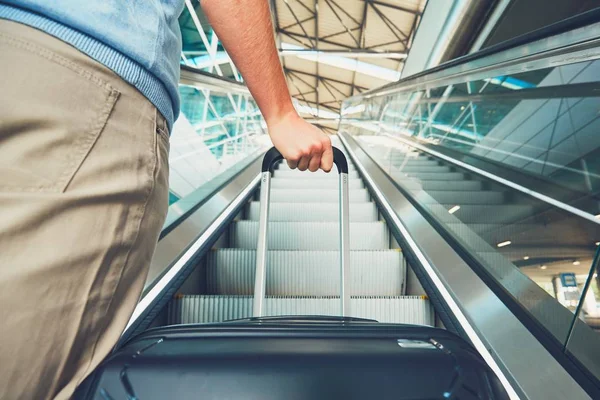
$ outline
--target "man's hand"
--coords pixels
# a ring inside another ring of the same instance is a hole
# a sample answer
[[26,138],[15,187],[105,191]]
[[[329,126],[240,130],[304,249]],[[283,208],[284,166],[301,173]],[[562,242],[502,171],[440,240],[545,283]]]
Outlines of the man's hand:
[[328,173],[332,169],[333,161],[333,152],[330,138],[317,128],[304,120],[295,112],[290,112],[283,117],[274,121],[270,121],[268,128],[271,139],[273,143],[287,161],[291,169],[297,168],[302,171],[309,170],[313,172],[317,171],[319,168]]
[[238,0],[202,0],[201,5],[210,23],[243,77],[266,122],[273,143],[288,162],[289,167],[304,170],[316,171],[320,168],[327,172],[331,170],[333,163],[333,153],[329,137],[315,127],[303,120],[295,111],[283,72],[274,38],[269,2],[262,0],[246,0],[242,3]]

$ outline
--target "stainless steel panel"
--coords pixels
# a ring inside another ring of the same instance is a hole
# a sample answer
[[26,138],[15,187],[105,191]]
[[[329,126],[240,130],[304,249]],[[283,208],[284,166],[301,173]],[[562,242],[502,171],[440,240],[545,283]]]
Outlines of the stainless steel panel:
[[171,284],[177,281],[179,276],[190,264],[199,250],[206,245],[234,214],[236,210],[242,208],[243,204],[259,184],[259,174],[261,160],[257,160],[241,173],[164,237],[158,243],[150,268],[143,293],[124,331],[123,336],[129,335],[136,329],[136,325],[143,320],[148,312],[160,301]]

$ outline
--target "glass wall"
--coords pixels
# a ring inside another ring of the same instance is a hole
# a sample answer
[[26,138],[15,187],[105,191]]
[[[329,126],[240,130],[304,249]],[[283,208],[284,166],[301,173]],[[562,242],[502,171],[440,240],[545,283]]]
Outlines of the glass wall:
[[168,228],[211,195],[230,179],[256,159],[271,144],[266,131],[266,126],[258,108],[242,81],[241,77],[203,13],[198,0],[187,0],[179,20],[183,43],[181,57],[182,72],[182,80],[179,87],[181,110],[170,138],[170,208],[164,228]]
[[600,36],[600,23],[582,29],[483,57],[476,57],[450,68],[437,70],[348,99],[343,105],[340,131],[350,133],[413,201],[468,254],[474,268],[499,283],[501,288],[547,330],[549,336],[600,378],[600,303],[597,266],[592,263],[600,241],[600,51],[591,39]]
[[[168,227],[209,196],[227,181],[257,158],[270,144],[264,121],[254,101],[242,85],[231,90],[231,83],[223,81],[223,89],[215,90],[215,82],[205,86],[200,82],[193,84],[180,84],[179,90],[181,98],[181,113],[175,124],[170,140],[170,208],[165,227]],[[215,79],[203,75],[200,80]]]
[[180,16],[179,21],[183,41],[181,63],[188,66],[196,68],[202,71],[229,78],[238,81],[242,81],[242,78],[228,56],[214,31],[208,22],[202,10],[198,0],[186,0],[185,8]]

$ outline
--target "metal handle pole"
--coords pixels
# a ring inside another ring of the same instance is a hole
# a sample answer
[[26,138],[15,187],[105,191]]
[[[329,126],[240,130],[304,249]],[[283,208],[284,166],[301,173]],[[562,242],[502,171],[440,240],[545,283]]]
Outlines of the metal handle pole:
[[341,291],[340,295],[341,301],[341,316],[350,316],[351,312],[350,301],[350,268],[349,264],[350,256],[349,227],[349,185],[347,173],[340,173],[339,185],[340,197],[340,278]]
[[257,249],[256,262],[256,269],[253,305],[253,317],[261,317],[263,313],[264,302],[266,290],[266,274],[267,252],[267,228],[269,212],[271,174],[269,170],[262,172],[260,196],[260,206],[259,225]]
[[[264,302],[266,290],[266,269],[268,245],[267,240],[267,235],[270,195],[271,174],[276,163],[284,158],[274,146],[264,155],[262,166],[260,202],[259,230],[258,235],[254,297],[253,302],[253,317],[262,317],[264,310]],[[339,185],[340,191],[340,255],[341,315],[350,316],[350,298],[349,287],[350,283],[349,260],[350,249],[349,244],[349,211],[348,166],[346,156],[338,149],[333,146],[334,161],[340,175]]]

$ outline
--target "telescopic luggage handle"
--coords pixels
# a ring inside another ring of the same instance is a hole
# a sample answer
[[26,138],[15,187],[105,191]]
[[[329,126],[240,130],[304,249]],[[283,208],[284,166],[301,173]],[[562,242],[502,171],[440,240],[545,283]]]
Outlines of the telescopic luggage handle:
[[[262,166],[262,173],[267,172],[274,173],[273,169],[277,162],[281,161],[284,159],[281,153],[273,146],[270,150],[268,150],[263,159]],[[334,158],[334,163],[337,167],[338,173],[342,174],[343,173],[348,174],[348,165],[347,160],[345,156],[342,151],[335,147],[332,147]]]
[[[269,211],[271,175],[277,162],[283,160],[283,155],[273,146],[264,156],[262,164],[261,180],[259,225],[256,262],[256,272],[253,305],[253,317],[259,317],[263,316],[266,287],[267,238],[267,232]],[[339,206],[340,224],[340,311],[342,316],[350,316],[350,298],[349,287],[350,283],[349,270],[349,256],[350,252],[349,235],[349,200],[348,167],[347,159],[341,150],[333,146],[334,162],[338,169],[339,177],[340,207]]]

